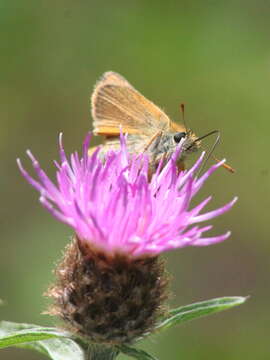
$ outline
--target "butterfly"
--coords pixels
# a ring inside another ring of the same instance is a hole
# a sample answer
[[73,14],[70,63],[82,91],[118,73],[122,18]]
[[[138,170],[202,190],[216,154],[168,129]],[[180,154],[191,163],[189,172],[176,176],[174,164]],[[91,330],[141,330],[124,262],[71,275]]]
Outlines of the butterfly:
[[[93,134],[105,136],[105,141],[100,150],[99,156],[105,158],[107,152],[111,150],[115,150],[120,148],[120,132],[126,134],[126,142],[129,153],[134,154],[146,153],[149,158],[150,171],[153,173],[161,160],[165,163],[175,151],[178,144],[182,140],[182,145],[180,155],[176,162],[179,170],[185,169],[185,160],[188,154],[197,151],[200,146],[200,140],[217,131],[214,131],[200,138],[196,137],[194,133],[183,125],[173,122],[161,109],[135,89],[124,77],[115,72],[105,72],[97,83],[92,94],[91,101],[91,107],[93,122]],[[90,155],[95,149],[93,148],[89,150]]]

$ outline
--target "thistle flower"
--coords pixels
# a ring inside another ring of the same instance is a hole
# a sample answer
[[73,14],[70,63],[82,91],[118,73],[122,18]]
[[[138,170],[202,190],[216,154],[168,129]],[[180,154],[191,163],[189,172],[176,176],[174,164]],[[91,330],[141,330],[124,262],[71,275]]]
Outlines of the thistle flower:
[[223,214],[235,204],[236,198],[221,208],[203,214],[202,211],[212,198],[207,198],[194,208],[190,209],[190,202],[210,175],[222,165],[223,161],[214,165],[200,177],[196,175],[204,157],[203,153],[191,169],[178,173],[176,163],[181,151],[181,144],[166,165],[161,163],[149,182],[148,177],[149,158],[143,154],[132,156],[127,153],[124,136],[121,137],[121,150],[109,153],[104,163],[98,158],[98,149],[92,156],[88,155],[90,135],[84,141],[82,158],[76,152],[68,159],[65,153],[60,135],[59,143],[60,151],[60,163],[55,162],[57,169],[57,186],[50,180],[30,151],[26,151],[31,160],[38,179],[37,181],[29,175],[18,160],[18,164],[22,174],[33,187],[41,193],[40,202],[54,217],[72,227],[75,232],[74,240],[68,247],[63,260],[56,271],[57,281],[49,290],[47,294],[54,299],[54,305],[50,310],[51,314],[58,315],[69,323],[73,330],[95,342],[116,344],[132,342],[151,330],[164,309],[162,305],[167,295],[166,289],[167,281],[164,271],[163,264],[158,255],[166,251],[187,246],[203,246],[212,244],[228,239],[230,232],[209,238],[203,234],[213,226],[198,226],[202,222]]

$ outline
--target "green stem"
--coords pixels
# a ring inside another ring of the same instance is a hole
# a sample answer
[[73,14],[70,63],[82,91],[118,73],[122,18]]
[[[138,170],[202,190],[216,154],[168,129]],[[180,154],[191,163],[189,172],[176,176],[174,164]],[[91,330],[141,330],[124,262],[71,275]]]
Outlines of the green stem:
[[86,360],[114,360],[117,356],[119,353],[119,352],[116,348],[103,345],[92,344],[88,347]]

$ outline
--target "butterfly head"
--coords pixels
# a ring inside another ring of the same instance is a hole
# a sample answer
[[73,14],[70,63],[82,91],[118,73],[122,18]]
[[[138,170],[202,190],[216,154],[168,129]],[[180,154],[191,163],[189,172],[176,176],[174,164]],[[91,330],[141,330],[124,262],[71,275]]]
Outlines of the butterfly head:
[[169,159],[176,149],[181,141],[181,152],[180,156],[178,160],[183,161],[186,155],[190,153],[198,150],[200,143],[196,141],[196,137],[194,133],[190,130],[186,132],[173,132],[165,133],[167,132],[162,132],[156,137],[147,150],[147,152],[152,159],[156,162],[158,162],[162,159]]

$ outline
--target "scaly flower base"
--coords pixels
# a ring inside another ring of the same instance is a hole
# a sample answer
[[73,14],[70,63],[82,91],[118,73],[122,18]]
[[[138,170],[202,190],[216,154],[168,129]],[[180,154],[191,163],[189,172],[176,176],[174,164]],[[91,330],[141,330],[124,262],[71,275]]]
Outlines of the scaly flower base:
[[134,341],[152,330],[160,316],[165,316],[165,310],[162,305],[167,296],[167,278],[164,274],[164,264],[158,257],[148,257],[133,259],[129,257],[117,254],[110,256],[100,251],[92,249],[90,244],[80,242],[75,238],[67,248],[63,259],[56,271],[57,283],[48,290],[47,295],[53,298],[54,304],[50,309],[49,313],[60,317],[69,324],[73,333],[77,333],[93,342],[111,344],[126,344]]

